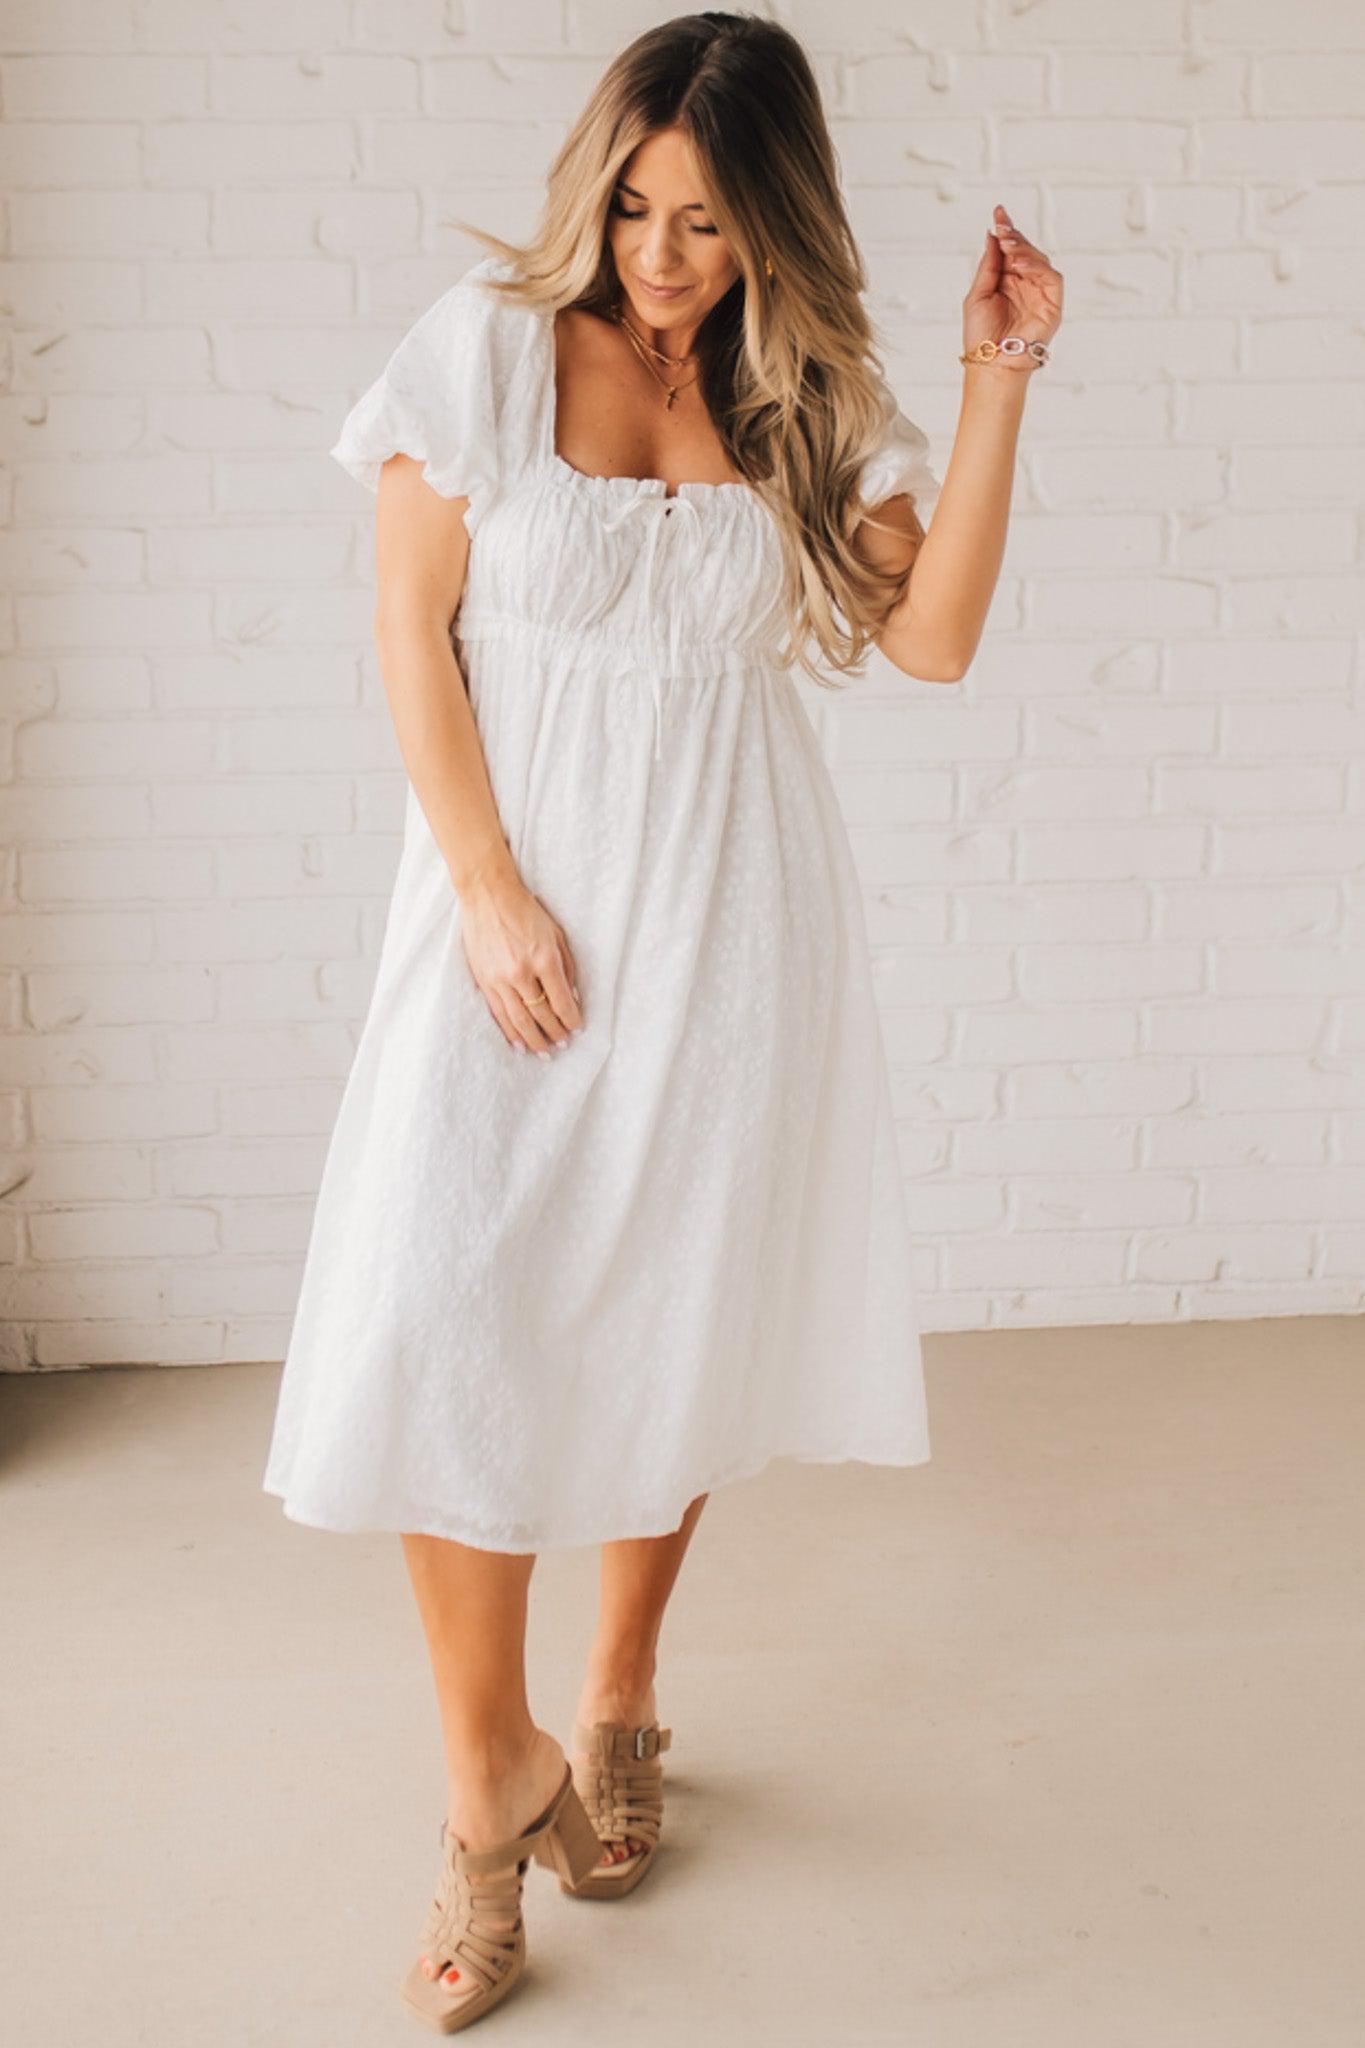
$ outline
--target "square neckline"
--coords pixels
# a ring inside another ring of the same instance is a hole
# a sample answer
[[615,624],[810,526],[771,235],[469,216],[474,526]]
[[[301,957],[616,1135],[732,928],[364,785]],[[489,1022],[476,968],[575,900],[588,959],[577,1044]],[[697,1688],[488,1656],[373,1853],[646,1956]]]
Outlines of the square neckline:
[[694,498],[738,492],[758,502],[751,485],[743,480],[684,480],[669,488],[667,479],[587,472],[570,463],[556,448],[559,405],[556,353],[556,308],[550,308],[541,315],[542,366],[546,397],[544,408],[543,454],[549,466],[564,479],[595,487],[627,487],[635,493],[650,493],[671,502],[682,496]]

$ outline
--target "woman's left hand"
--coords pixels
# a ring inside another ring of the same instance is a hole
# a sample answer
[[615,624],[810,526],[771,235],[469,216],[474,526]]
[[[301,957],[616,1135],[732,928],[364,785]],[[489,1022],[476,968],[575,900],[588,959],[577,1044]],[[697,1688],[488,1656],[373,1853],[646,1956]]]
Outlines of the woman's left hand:
[[1062,322],[1063,278],[1043,254],[1015,228],[1006,209],[998,204],[994,208],[995,224],[986,236],[986,245],[963,306],[964,352],[983,340],[998,342],[1011,333],[1049,344]]

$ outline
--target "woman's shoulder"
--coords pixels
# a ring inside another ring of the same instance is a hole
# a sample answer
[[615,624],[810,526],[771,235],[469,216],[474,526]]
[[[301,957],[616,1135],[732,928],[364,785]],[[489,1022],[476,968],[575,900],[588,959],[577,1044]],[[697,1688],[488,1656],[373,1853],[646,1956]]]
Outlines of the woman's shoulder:
[[471,265],[442,292],[413,323],[398,348],[414,338],[427,345],[451,338],[480,343],[497,358],[517,359],[541,317],[534,307],[495,288],[500,282],[513,280],[518,273],[514,262],[487,255]]

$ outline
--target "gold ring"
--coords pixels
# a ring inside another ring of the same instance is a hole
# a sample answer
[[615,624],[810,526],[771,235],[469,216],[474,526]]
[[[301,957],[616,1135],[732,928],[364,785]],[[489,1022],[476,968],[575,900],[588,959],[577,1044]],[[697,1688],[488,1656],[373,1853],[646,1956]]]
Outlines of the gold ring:
[[542,1003],[550,1000],[547,992],[543,992],[537,997],[524,999],[527,1003],[527,1007],[534,1007]]

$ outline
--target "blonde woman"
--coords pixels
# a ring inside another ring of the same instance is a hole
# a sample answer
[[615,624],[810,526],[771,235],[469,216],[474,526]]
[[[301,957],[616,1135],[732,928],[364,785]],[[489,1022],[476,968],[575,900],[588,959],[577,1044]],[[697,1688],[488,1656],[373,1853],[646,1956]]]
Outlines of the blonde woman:
[[[264,1482],[292,1518],[326,1529],[400,1532],[439,1693],[448,1783],[438,1886],[402,1993],[421,2019],[450,2032],[489,2012],[523,1970],[522,1880],[533,1857],[581,1897],[620,1898],[651,1867],[663,1822],[656,1660],[665,1607],[709,1491],[779,1458],[914,1465],[930,1456],[905,1211],[857,874],[828,771],[792,674],[855,670],[874,645],[907,677],[951,684],[972,661],[999,569],[1025,392],[1060,318],[1060,277],[997,206],[966,301],[962,409],[940,496],[921,431],[898,411],[875,353],[830,139],[808,60],[789,32],[751,16],[706,12],[650,29],[613,61],[553,163],[540,229],[524,248],[499,241],[415,323],[344,423],[334,456],[378,495],[376,645],[409,784],[404,842],[373,995],[327,1156]],[[537,1551],[602,1543],[601,1600],[569,1753],[532,1719],[523,1672],[528,1586]]]

